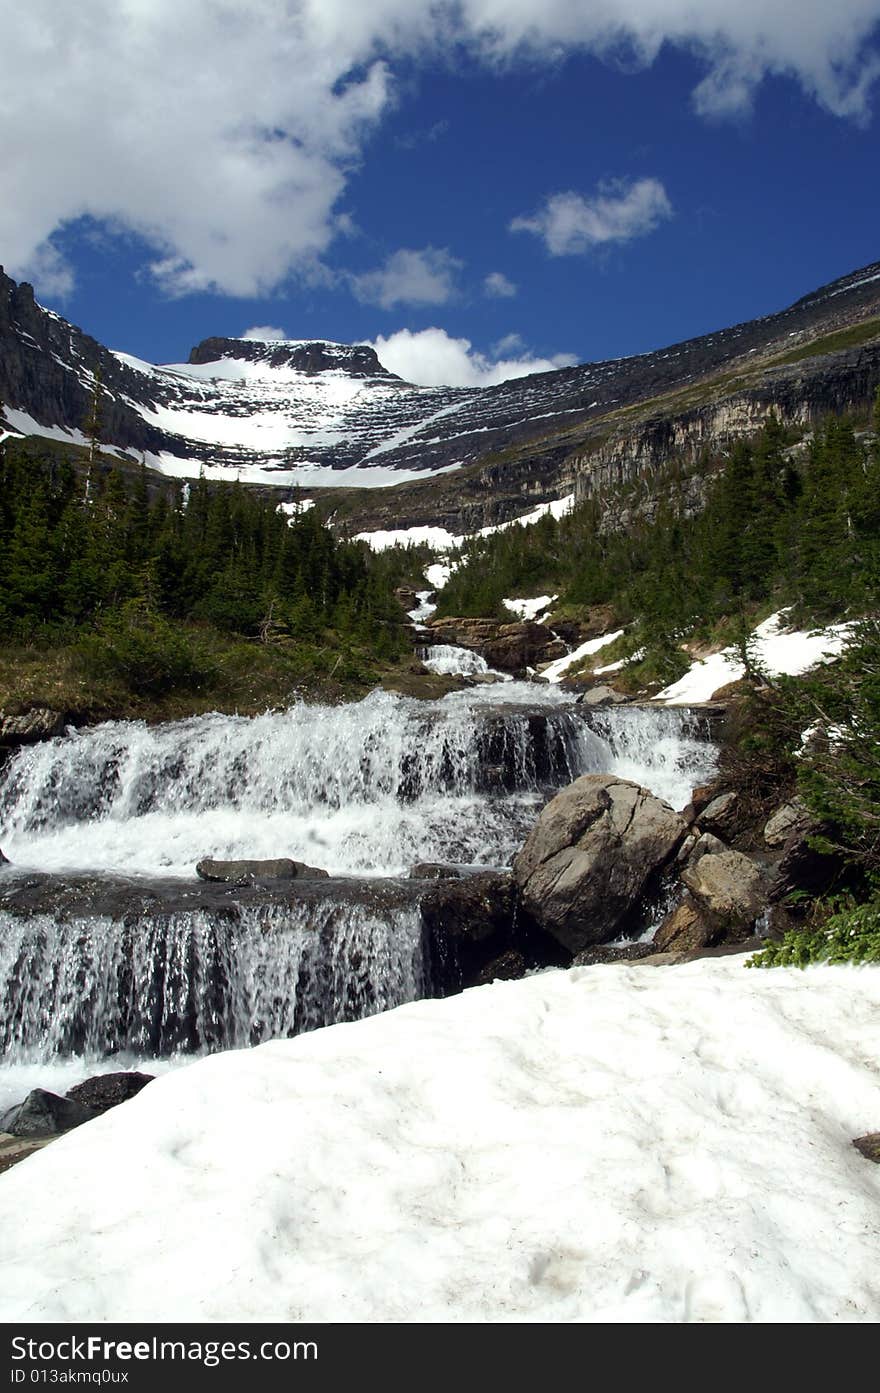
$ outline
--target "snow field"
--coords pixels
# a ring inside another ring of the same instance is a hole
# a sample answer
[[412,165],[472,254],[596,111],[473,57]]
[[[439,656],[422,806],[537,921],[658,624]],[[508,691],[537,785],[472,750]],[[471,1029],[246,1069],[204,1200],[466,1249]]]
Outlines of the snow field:
[[667,969],[634,965],[551,971],[514,983],[496,983],[447,1000],[418,1002],[370,1019],[204,1060],[164,1076],[132,1101],[68,1135],[0,1178],[5,1260],[0,1271],[0,1316],[5,1320],[491,1322],[875,1322],[880,1315],[876,1259],[880,1222],[880,1169],[861,1158],[849,1141],[879,1125],[880,972],[870,967],[748,972],[736,957]]

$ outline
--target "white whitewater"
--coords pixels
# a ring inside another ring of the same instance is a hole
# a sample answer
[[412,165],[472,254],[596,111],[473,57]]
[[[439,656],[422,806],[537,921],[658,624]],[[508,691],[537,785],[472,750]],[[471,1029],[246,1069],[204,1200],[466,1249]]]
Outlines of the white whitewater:
[[332,707],[303,705],[251,719],[216,714],[164,725],[112,722],[20,750],[0,772],[0,844],[15,866],[45,871],[99,870],[146,876],[190,876],[203,856],[223,858],[292,856],[338,874],[401,875],[417,861],[447,861],[488,866],[508,865],[548,794],[584,772],[615,772],[645,785],[676,807],[685,806],[694,785],[708,781],[715,755],[687,711],[633,708],[598,714],[568,706],[561,694],[527,683],[476,687],[433,703],[377,692],[358,703]]
[[424,986],[420,921],[417,906],[375,909],[369,906],[328,900],[309,904],[233,906],[223,915],[202,910],[182,911],[120,923],[101,916],[60,921],[43,913],[24,920],[0,911],[0,1048],[9,1064],[67,1055],[129,1054],[165,1056],[194,1049],[243,1047],[382,1011],[420,996]]
[[505,682],[512,680],[509,674],[505,674],[490,668],[485,659],[477,653],[464,647],[453,645],[431,645],[425,651],[425,655],[422,660],[425,667],[430,671],[439,675],[480,676],[490,675]]
[[385,1010],[437,990],[415,891],[399,900],[337,882],[318,882],[309,896],[278,903],[232,896],[215,904],[165,908],[155,878],[193,878],[197,859],[292,856],[346,875],[399,876],[420,860],[487,866],[508,865],[546,798],[584,772],[615,772],[644,784],[679,808],[711,774],[715,756],[697,717],[679,709],[635,707],[597,713],[572,705],[560,690],[523,682],[478,686],[430,703],[377,692],[359,703],[332,707],[303,705],[251,719],[216,714],[158,726],[116,721],[19,750],[0,771],[1,844],[15,865],[8,871],[94,872],[149,878],[145,900],[134,894],[117,918],[65,909],[59,915],[0,913],[0,1107],[17,1101],[34,1085],[62,1090],[91,1073],[140,1065],[151,1071],[182,1055],[253,1044]]

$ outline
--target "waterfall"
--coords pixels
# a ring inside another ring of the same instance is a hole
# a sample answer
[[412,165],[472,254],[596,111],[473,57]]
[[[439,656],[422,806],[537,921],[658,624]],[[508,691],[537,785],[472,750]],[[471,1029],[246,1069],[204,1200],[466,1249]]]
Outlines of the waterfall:
[[0,771],[1,845],[15,864],[44,871],[99,870],[128,874],[190,876],[198,859],[291,856],[339,874],[401,875],[417,861],[446,861],[485,866],[508,865],[546,796],[584,772],[613,772],[640,782],[680,808],[712,771],[715,754],[687,712],[666,708],[591,712],[567,705],[562,693],[528,684],[511,682],[425,703],[378,691],[359,703],[331,707],[302,705],[254,718],[211,715],[154,727],[142,723],[112,722],[19,750]]
[[506,675],[495,672],[479,654],[466,648],[453,645],[431,645],[424,652],[423,663],[428,670],[436,674],[468,676],[479,676],[490,674],[502,677]]
[[679,811],[689,802],[692,790],[711,781],[716,769],[717,755],[707,718],[698,711],[682,708],[676,709],[632,705],[594,710],[589,717],[591,728],[606,744],[608,753],[606,769],[648,788]]
[[104,916],[71,918],[67,921],[42,913],[24,919],[0,910],[0,1047],[8,1065],[76,1055],[91,1058],[128,1053],[164,1056],[185,1052],[247,1046],[379,1012],[427,994],[418,906],[372,907],[333,898],[318,903],[226,906],[221,914],[200,909],[117,920]]
[[[190,1053],[245,1046],[377,1012],[442,989],[424,955],[417,886],[377,880],[402,876],[417,862],[438,861],[485,867],[509,865],[545,800],[583,772],[608,772],[634,779],[680,808],[713,773],[715,752],[698,717],[679,709],[626,707],[593,712],[550,686],[512,682],[474,687],[430,703],[377,691],[361,702],[333,707],[300,705],[252,719],[215,714],[152,727],[140,722],[110,722],[17,750],[0,770],[0,843],[15,865],[0,874],[5,907],[0,910],[0,1101],[13,1102],[33,1085],[64,1087],[98,1069],[172,1059]],[[194,865],[203,855],[226,859],[290,856],[360,880],[303,881],[296,889],[227,894],[225,887],[196,887]]]

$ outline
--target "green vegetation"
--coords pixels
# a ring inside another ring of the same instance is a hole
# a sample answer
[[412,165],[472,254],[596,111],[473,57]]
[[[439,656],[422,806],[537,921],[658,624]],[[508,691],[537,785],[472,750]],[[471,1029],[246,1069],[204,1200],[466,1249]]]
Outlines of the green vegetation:
[[[864,612],[875,600],[880,572],[880,450],[864,446],[847,420],[830,419],[805,449],[773,417],[754,442],[737,444],[725,462],[717,464],[704,509],[696,516],[690,476],[671,462],[660,507],[649,518],[638,509],[640,485],[615,492],[613,514],[594,497],[557,522],[549,515],[530,528],[516,527],[469,544],[462,566],[442,593],[439,614],[500,616],[502,598],[516,594],[559,593],[557,613],[576,613],[592,605],[610,605],[618,622],[630,624],[630,650],[646,648],[638,680],[671,681],[686,665],[680,642],[685,635],[707,638],[721,630],[729,643],[744,637],[760,607],[792,605],[797,618],[822,620],[849,611]],[[616,524],[601,521],[603,514],[624,520]],[[711,469],[711,461],[702,461],[698,473]]]
[[772,359],[773,366],[797,362],[813,357],[840,351],[852,347],[858,347],[880,336],[880,319],[875,317],[849,328],[837,331],[815,339],[778,357]]
[[[22,655],[42,655],[40,684],[67,691],[68,705],[85,685],[88,704],[111,705],[120,693],[152,701],[177,693],[235,698],[253,688],[253,698],[287,699],[296,689],[330,678],[343,687],[371,683],[409,651],[400,607],[392,593],[403,564],[399,558],[374,557],[364,545],[337,541],[313,511],[288,520],[271,505],[236,484],[208,485],[203,478],[187,488],[174,481],[152,489],[144,471],[132,483],[100,456],[83,472],[66,454],[32,441],[7,443],[0,450],[0,624],[14,670],[34,669]],[[5,687],[0,659],[0,701],[26,699],[27,682]],[[254,684],[247,669],[262,675]]]
[[837,964],[848,963],[880,963],[880,901],[876,900],[863,904],[851,903],[830,916],[820,929],[788,931],[781,943],[770,943],[746,962],[747,967],[804,966],[819,963]]

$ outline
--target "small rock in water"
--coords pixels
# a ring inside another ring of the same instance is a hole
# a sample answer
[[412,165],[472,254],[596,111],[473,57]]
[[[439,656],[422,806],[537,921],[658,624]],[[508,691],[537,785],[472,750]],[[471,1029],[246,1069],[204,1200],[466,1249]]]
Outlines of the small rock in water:
[[196,872],[202,880],[238,884],[247,884],[253,881],[272,880],[290,880],[298,878],[330,878],[326,870],[309,866],[305,863],[288,858],[278,858],[263,860],[248,860],[220,861],[207,858],[197,863]]
[[141,1091],[155,1076],[133,1071],[125,1071],[96,1076],[72,1087],[67,1093],[67,1098],[89,1109],[96,1114],[100,1114],[126,1101]]
[[451,879],[458,880],[462,878],[461,871],[453,866],[443,863],[426,862],[413,865],[409,872],[409,879],[418,880],[430,880]]
[[42,1089],[34,1089],[22,1102],[6,1112],[0,1119],[0,1130],[19,1137],[47,1136],[62,1133],[93,1119],[98,1114],[90,1108],[77,1101],[57,1095]]
[[607,684],[602,684],[591,687],[578,698],[579,704],[598,708],[627,702],[628,698],[615,690]]

